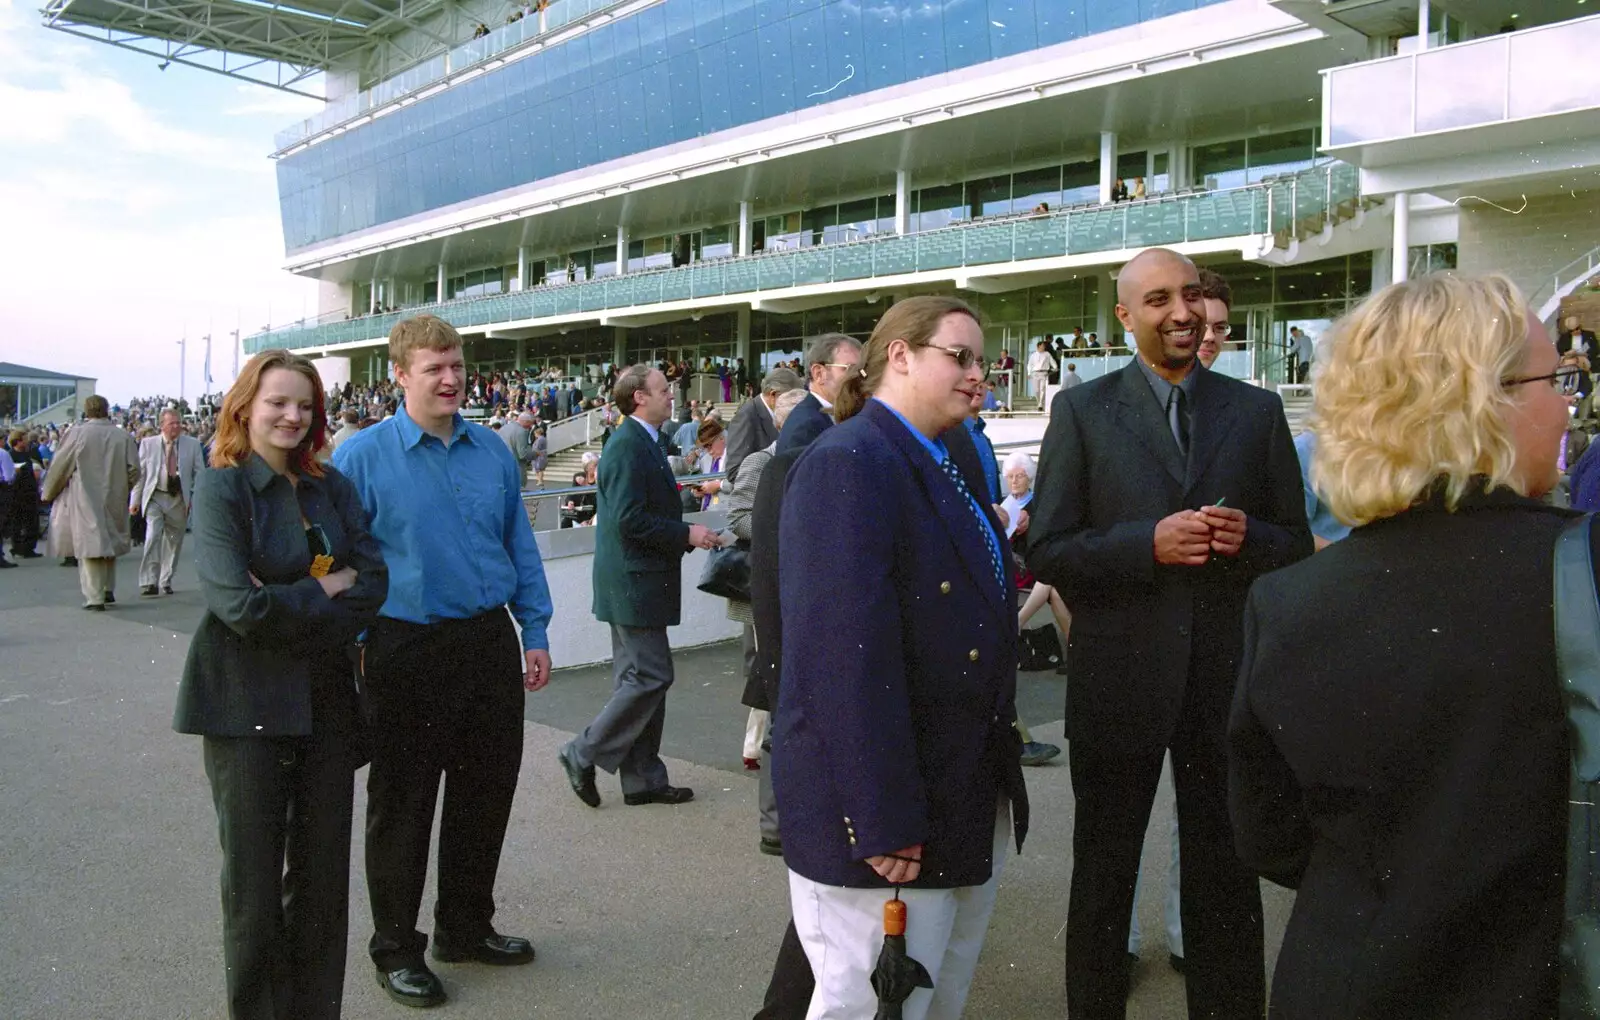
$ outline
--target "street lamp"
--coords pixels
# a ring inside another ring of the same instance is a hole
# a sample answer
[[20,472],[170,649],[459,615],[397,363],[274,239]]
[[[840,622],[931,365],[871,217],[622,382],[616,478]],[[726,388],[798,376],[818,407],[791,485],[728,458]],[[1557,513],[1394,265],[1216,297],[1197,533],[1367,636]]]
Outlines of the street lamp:
[[186,346],[187,342],[186,337],[176,342],[180,348],[180,404],[184,401],[186,378],[185,372],[186,364]]

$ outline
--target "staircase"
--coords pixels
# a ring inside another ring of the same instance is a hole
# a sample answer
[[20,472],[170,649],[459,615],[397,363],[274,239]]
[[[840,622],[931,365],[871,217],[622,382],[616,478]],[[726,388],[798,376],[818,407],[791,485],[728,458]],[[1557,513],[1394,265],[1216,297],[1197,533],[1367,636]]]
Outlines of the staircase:
[[[588,452],[601,453],[602,447],[598,440],[591,443],[572,446],[553,454],[549,458],[545,474],[545,488],[550,489],[566,488],[571,486],[574,475],[581,470],[583,455]],[[725,428],[731,424],[734,415],[741,404],[737,402],[715,404]],[[676,428],[679,422],[668,422],[668,428]],[[529,485],[535,484],[530,476]]]
[[1285,413],[1292,435],[1298,435],[1305,430],[1313,404],[1313,395],[1309,389],[1296,387],[1285,392],[1280,390],[1280,396],[1283,402]]
[[[1533,294],[1529,301],[1530,305],[1539,304],[1537,315],[1540,321],[1551,327],[1557,325],[1554,321],[1559,312],[1562,300],[1572,294],[1576,289],[1600,274],[1600,245],[1552,274],[1550,281]],[[1548,297],[1544,296],[1547,289],[1551,292]]]

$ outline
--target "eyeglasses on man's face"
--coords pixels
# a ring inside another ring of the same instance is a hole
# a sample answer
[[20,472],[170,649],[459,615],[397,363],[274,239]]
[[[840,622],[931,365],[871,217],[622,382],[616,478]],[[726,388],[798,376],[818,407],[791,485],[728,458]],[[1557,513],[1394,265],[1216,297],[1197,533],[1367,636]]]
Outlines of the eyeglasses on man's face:
[[1507,388],[1529,383],[1546,382],[1557,392],[1567,392],[1576,387],[1580,370],[1573,366],[1562,366],[1551,374],[1511,378],[1502,381],[1502,385]]
[[990,365],[987,359],[970,348],[958,346],[943,346],[930,343],[926,347],[941,352],[954,359],[961,370],[966,371],[976,365],[982,375],[987,375]]
[[1213,338],[1224,338],[1230,335],[1232,331],[1231,324],[1226,322],[1215,322],[1207,324],[1207,331]]

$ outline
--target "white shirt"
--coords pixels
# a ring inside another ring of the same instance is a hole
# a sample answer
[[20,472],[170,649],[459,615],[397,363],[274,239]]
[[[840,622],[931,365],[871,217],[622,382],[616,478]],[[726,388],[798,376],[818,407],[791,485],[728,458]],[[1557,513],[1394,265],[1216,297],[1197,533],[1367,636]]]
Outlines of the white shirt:
[[818,401],[824,411],[831,411],[834,404],[830,401],[819,392],[814,389],[808,390]]
[[1056,367],[1056,363],[1054,359],[1048,352],[1036,350],[1028,359],[1028,370],[1030,374],[1047,373],[1054,371]]

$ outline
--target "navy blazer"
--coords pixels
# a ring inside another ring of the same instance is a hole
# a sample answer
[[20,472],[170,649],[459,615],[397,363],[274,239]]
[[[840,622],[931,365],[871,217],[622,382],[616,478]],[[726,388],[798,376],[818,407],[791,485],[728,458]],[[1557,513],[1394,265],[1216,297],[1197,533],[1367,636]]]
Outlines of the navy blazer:
[[640,422],[628,416],[606,444],[597,472],[597,516],[592,578],[594,615],[601,621],[631,627],[664,627],[678,624],[681,610],[681,561],[688,548],[689,526],[682,522],[683,507],[676,481],[664,455]]
[[[218,736],[303,736],[312,733],[312,666],[331,664],[348,675],[349,664],[343,652],[375,618],[387,595],[388,575],[377,541],[369,534],[367,516],[353,485],[340,472],[324,464],[325,477],[301,476],[297,487],[255,455],[238,466],[199,472],[192,513],[196,565],[207,610],[191,642],[172,723],[178,732]],[[356,584],[331,600],[309,571],[313,559],[302,518],[322,530],[337,569],[348,565],[358,572]]]
[[[887,887],[864,859],[921,843],[925,847],[919,887],[946,888],[983,884],[992,875],[995,810],[1000,795],[1010,797],[1019,849],[1027,828],[1027,798],[1018,761],[1020,740],[1014,728],[1017,624],[1008,565],[1005,588],[996,583],[990,556],[968,503],[908,428],[885,406],[871,400],[860,413],[826,432],[803,453],[790,472],[780,522],[779,576],[783,645],[778,704],[773,723],[773,781],[782,820],[786,864],[795,872],[820,883],[848,887]],[[998,534],[1004,534],[986,503],[980,500]]]
[[811,392],[792,409],[778,437],[777,453],[781,454],[792,449],[802,449],[814,441],[834,424],[830,412],[824,410],[819,399]]

